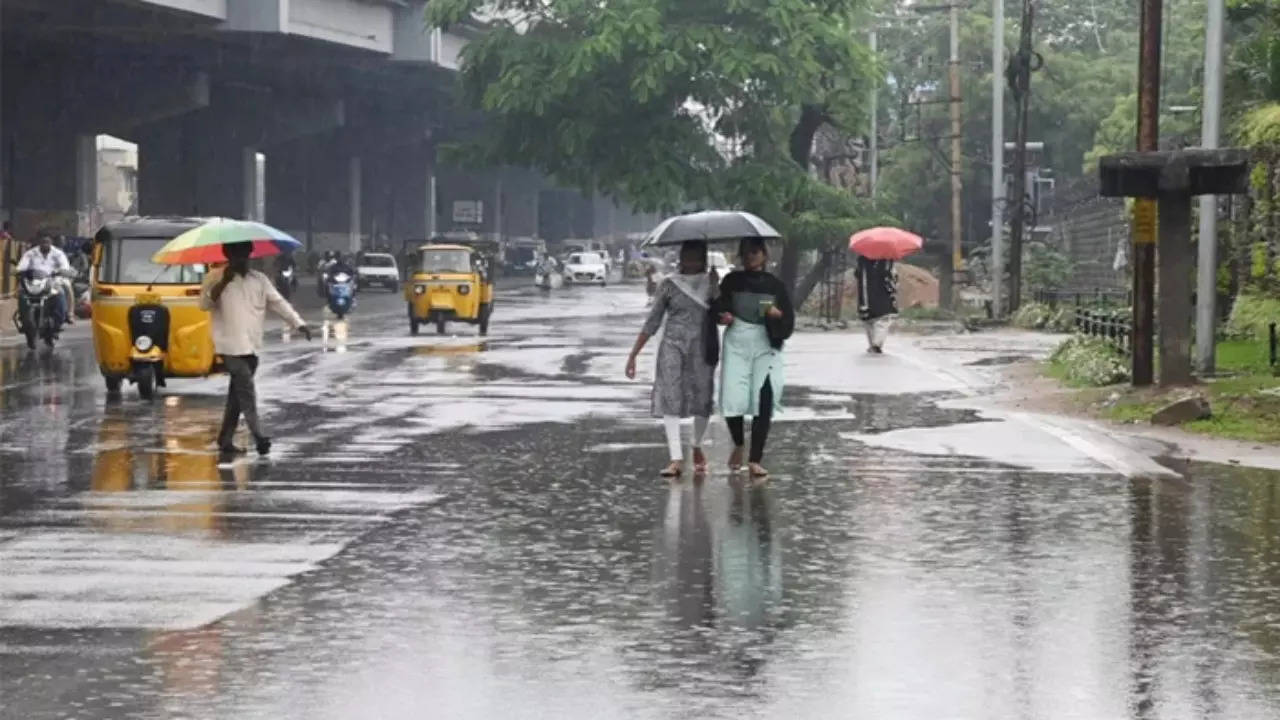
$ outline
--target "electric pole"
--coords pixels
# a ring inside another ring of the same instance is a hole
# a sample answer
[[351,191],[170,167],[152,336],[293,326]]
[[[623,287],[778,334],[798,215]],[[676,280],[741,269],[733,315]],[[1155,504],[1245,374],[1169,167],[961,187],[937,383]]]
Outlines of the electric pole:
[[[874,208],[878,179],[878,78],[873,78],[871,85],[869,100],[870,107],[869,150],[870,185],[869,194]],[[877,32],[874,28],[870,33],[869,42],[869,48],[873,58],[877,55],[877,49],[878,41]]]
[[992,201],[991,239],[992,245],[990,263],[993,312],[996,318],[1002,317],[1002,302],[1004,277],[1003,246],[1003,217],[1004,183],[1003,152],[1004,148],[1003,103],[1004,82],[1001,70],[1004,64],[1004,0],[993,0],[992,83]]
[[955,308],[959,306],[960,286],[960,275],[963,271],[962,238],[962,153],[961,87],[959,71],[959,5],[953,2],[949,5],[950,21],[950,42],[949,65],[950,88],[951,140],[951,209],[952,241],[950,269],[952,280],[950,297],[944,299],[947,308]]
[[[1197,368],[1205,376],[1215,370],[1217,277],[1217,203],[1215,195],[1201,195],[1200,202],[1197,279],[1196,335],[1195,339]],[[1224,0],[1208,0],[1204,68],[1204,88],[1201,147],[1207,149],[1217,149],[1219,142],[1219,135],[1223,77],[1222,62],[1224,23]]]
[[[1149,387],[1154,377],[1155,238],[1154,233],[1134,232],[1133,237],[1133,252],[1132,385]],[[1137,152],[1158,151],[1158,128],[1161,64],[1161,41],[1163,0],[1141,0],[1139,74],[1138,83]],[[1149,217],[1154,214],[1154,199],[1138,198],[1135,202],[1135,217]],[[1134,221],[1134,229],[1142,224]]]
[[1028,134],[1028,112],[1031,75],[1035,56],[1032,50],[1032,32],[1035,0],[1023,0],[1019,49],[1010,64],[1008,75],[1015,106],[1015,149],[1012,196],[1009,200],[1011,211],[1009,254],[1010,281],[1009,304],[1010,311],[1016,311],[1020,305],[1022,286],[1022,247],[1026,214],[1026,149]]

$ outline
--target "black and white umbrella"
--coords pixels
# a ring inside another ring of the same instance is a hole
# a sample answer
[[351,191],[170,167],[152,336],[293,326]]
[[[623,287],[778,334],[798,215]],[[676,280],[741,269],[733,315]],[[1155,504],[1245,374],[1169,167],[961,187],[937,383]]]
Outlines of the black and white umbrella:
[[742,211],[703,211],[670,217],[659,224],[642,243],[642,247],[676,245],[689,241],[731,241],[746,237],[758,237],[768,239],[774,239],[782,237],[772,226],[754,214]]

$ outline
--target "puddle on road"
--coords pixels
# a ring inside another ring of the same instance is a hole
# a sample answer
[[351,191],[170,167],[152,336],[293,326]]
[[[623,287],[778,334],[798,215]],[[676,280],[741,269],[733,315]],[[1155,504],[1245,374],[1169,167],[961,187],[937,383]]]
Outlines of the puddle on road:
[[966,366],[971,366],[980,367],[1009,365],[1033,359],[1028,356],[1022,355],[1003,355],[981,359],[965,363]]

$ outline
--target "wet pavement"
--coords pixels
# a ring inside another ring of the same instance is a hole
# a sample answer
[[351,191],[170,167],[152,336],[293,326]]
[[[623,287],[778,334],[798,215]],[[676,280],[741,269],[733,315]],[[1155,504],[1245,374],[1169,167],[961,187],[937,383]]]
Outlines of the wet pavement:
[[787,403],[769,445],[770,482],[755,483],[723,473],[727,435],[714,423],[711,475],[668,483],[655,476],[665,457],[660,430],[647,417],[648,385],[621,379],[623,360],[645,307],[641,289],[620,285],[543,295],[519,287],[502,291],[489,338],[461,325],[454,335],[409,337],[399,301],[367,294],[342,340],[274,342],[264,355],[259,393],[278,442],[272,457],[221,464],[210,451],[226,380],[175,381],[156,403],[107,402],[89,347],[75,332],[53,353],[0,348],[0,718],[1275,718],[1280,712],[1280,474],[1214,465],[1174,465],[1163,473],[1130,473],[1116,451],[1065,427],[965,407],[988,387],[1007,358],[1043,351],[1022,338],[995,338],[979,350],[941,338],[895,340],[882,358],[861,354],[854,334],[803,334],[789,345]]

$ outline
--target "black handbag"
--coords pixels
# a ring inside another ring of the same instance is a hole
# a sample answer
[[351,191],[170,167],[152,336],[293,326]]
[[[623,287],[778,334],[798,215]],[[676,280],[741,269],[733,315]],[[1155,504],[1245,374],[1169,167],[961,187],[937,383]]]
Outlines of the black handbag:
[[720,358],[720,344],[718,316],[715,299],[709,296],[709,306],[704,316],[703,338],[704,342],[704,358],[707,364],[713,366],[718,365]]

